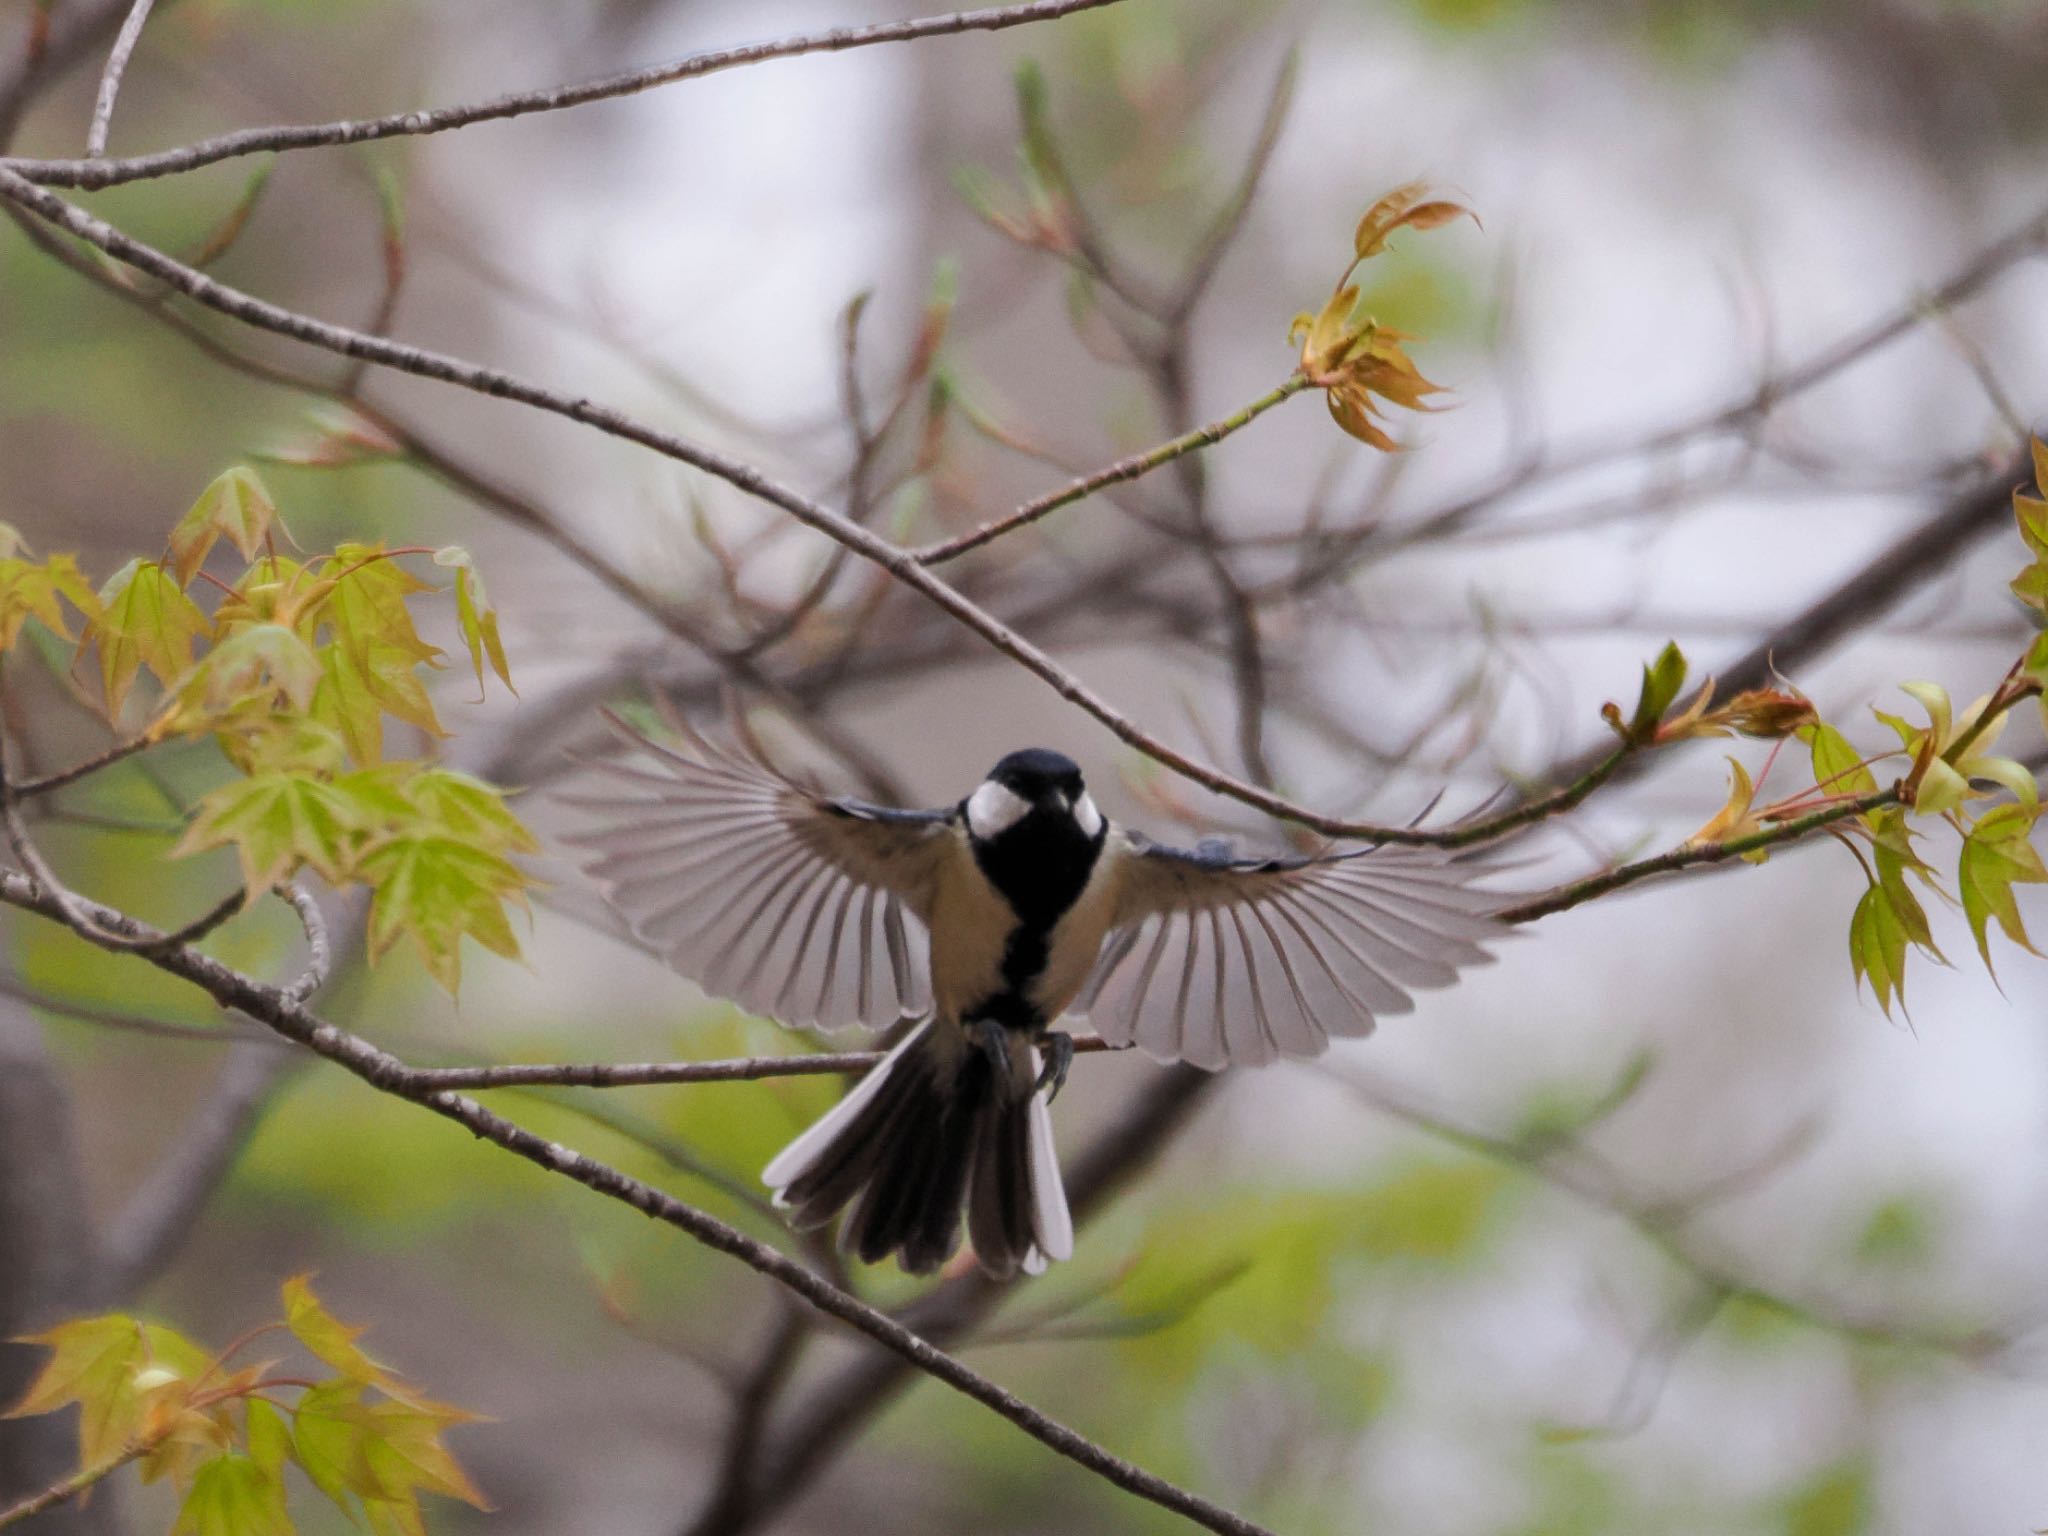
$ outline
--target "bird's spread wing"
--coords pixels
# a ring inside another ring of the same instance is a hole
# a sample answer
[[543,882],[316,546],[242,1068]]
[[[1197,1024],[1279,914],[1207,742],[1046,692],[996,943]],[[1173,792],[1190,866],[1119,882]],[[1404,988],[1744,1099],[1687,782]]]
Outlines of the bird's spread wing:
[[1181,851],[1124,833],[1110,937],[1077,1007],[1110,1044],[1135,1044],[1160,1061],[1182,1060],[1205,1069],[1321,1054],[1332,1037],[1366,1035],[1378,1017],[1411,1009],[1410,989],[1448,985],[1461,967],[1488,961],[1482,942],[1505,931],[1490,915],[1505,898],[1471,887],[1485,867],[1458,863],[1433,850],[1400,847],[1261,860],[1236,858],[1219,843]]
[[584,865],[643,942],[707,992],[793,1026],[835,1029],[857,1024],[880,1026],[930,1008],[927,924],[936,868],[955,832],[950,811],[902,811],[818,795],[780,772],[753,745],[710,740],[674,720],[676,743],[657,743],[608,713],[610,724],[641,757],[593,764],[604,788],[559,798],[603,817],[600,824],[569,837],[592,854]]

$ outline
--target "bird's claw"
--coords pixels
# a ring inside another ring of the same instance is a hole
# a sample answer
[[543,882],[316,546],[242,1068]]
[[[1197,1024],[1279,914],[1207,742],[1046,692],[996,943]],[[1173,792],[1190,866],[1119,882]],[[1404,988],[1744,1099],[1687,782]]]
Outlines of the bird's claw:
[[968,1033],[987,1059],[993,1080],[999,1083],[1005,1081],[1010,1071],[1009,1044],[1006,1029],[993,1019],[976,1019],[967,1024]]
[[1048,1105],[1056,1099],[1067,1078],[1075,1053],[1072,1037],[1065,1032],[1049,1031],[1042,1036],[1042,1045],[1048,1054],[1034,1086],[1034,1091],[1049,1089],[1047,1100]]

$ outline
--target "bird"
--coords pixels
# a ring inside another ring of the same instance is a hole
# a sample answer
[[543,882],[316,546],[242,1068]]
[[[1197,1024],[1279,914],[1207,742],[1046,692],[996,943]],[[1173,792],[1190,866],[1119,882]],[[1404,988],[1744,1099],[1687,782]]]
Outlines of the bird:
[[1175,848],[1105,818],[1071,758],[1043,747],[1009,752],[955,805],[906,810],[828,794],[781,768],[737,714],[726,732],[699,731],[671,707],[659,740],[607,709],[603,717],[628,751],[589,762],[595,785],[560,797],[598,820],[569,834],[588,875],[643,944],[707,993],[794,1028],[908,1028],[842,1099],[767,1163],[761,1178],[798,1229],[820,1229],[842,1215],[841,1249],[922,1276],[944,1267],[966,1234],[980,1268],[1000,1280],[1072,1257],[1073,1227],[1054,1145],[1050,1110],[1074,1055],[1064,1016],[1083,1016],[1105,1044],[1208,1070],[1313,1056],[1413,1006],[1412,990],[1450,985],[1462,968],[1487,962],[1504,898],[1478,884],[1488,866],[1419,846],[1338,847],[1273,857],[1241,856],[1222,838]]

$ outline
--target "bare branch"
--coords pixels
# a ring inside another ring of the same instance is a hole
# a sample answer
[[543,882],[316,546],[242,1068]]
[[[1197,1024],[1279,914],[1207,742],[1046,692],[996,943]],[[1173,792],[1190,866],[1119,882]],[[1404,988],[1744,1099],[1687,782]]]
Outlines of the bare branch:
[[1023,505],[964,534],[915,550],[914,559],[928,567],[942,564],[1110,486],[1134,480],[1170,462],[1217,443],[1288,398],[1310,387],[1309,381],[1298,372],[1272,390],[1227,417],[1189,431],[1161,445],[1127,457]]
[[[413,1069],[417,1081],[442,1089],[487,1090],[539,1086],[566,1086],[603,1088],[760,1080],[790,1076],[839,1075],[863,1072],[882,1060],[883,1051],[856,1051],[689,1062],[645,1063],[521,1064]],[[1073,1042],[1077,1054],[1119,1050],[1098,1039],[1084,1038]]]
[[[675,1228],[776,1281],[824,1314],[849,1325],[915,1367],[980,1403],[1046,1446],[1125,1490],[1226,1536],[1270,1536],[1261,1527],[1108,1451],[1074,1430],[1044,1414],[890,1318],[784,1254],[706,1213],[566,1146],[546,1140],[467,1098],[421,1081],[407,1063],[311,1012],[285,989],[261,983],[188,946],[159,948],[165,935],[114,909],[86,902],[91,928],[80,935],[104,948],[148,948],[151,963],[200,987],[224,1007],[233,1008],[355,1075],[381,1092],[421,1105],[513,1154]],[[19,872],[0,872],[0,901],[70,924],[68,908]]]
[[705,52],[663,64],[620,73],[582,84],[507,94],[476,103],[319,124],[244,129],[175,149],[124,159],[46,160],[12,159],[6,165],[36,182],[88,190],[179,174],[239,156],[362,143],[398,137],[437,134],[483,122],[560,110],[634,94],[730,69],[786,58],[1033,24],[1115,4],[1121,0],[1035,0],[1025,3],[824,32]]
[[204,305],[251,325],[319,347],[558,415],[709,473],[838,541],[926,598],[1145,755],[1209,790],[1332,837],[1425,846],[1465,847],[1496,835],[1483,821],[1437,831],[1330,817],[1190,758],[1143,730],[1039,647],[930,572],[912,554],[752,467],[607,406],[466,360],[392,342],[290,311],[222,284],[0,167],[0,194],[131,266],[151,273]]
[[115,39],[101,77],[86,141],[87,159],[98,159],[104,155],[118,93],[128,62],[139,41],[155,0],[134,0]]

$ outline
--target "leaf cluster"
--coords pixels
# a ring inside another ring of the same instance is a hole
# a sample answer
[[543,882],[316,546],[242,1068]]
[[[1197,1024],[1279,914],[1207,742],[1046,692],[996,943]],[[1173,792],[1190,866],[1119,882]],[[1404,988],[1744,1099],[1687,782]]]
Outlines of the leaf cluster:
[[1377,422],[1384,417],[1379,401],[1419,412],[1433,410],[1428,398],[1444,391],[1421,374],[1403,345],[1416,337],[1383,325],[1361,308],[1359,285],[1351,280],[1360,265],[1385,251],[1390,237],[1400,229],[1428,230],[1474,214],[1456,202],[1431,196],[1423,182],[1410,182],[1388,193],[1364,212],[1354,234],[1353,256],[1319,313],[1297,313],[1290,326],[1289,339],[1300,347],[1300,373],[1324,392],[1333,419],[1352,436],[1384,452],[1396,452],[1398,445]]
[[308,868],[332,884],[370,887],[372,955],[409,936],[438,982],[455,990],[464,936],[507,958],[519,953],[507,911],[532,885],[513,857],[536,850],[534,841],[494,787],[426,759],[388,759],[387,730],[394,721],[432,742],[446,736],[426,681],[446,658],[415,626],[414,601],[442,590],[409,567],[417,559],[452,573],[454,621],[481,690],[489,673],[512,686],[497,615],[469,552],[348,543],[304,560],[279,551],[290,539],[276,503],[254,470],[242,465],[218,477],[171,530],[161,558],[131,560],[95,590],[68,554],[33,562],[11,530],[0,527],[0,653],[13,646],[30,620],[75,645],[74,675],[90,665],[98,677],[98,706],[116,726],[142,714],[132,733],[139,744],[211,740],[238,776],[204,795],[175,854],[233,846],[250,900]]
[[[1797,736],[1809,749],[1812,783],[1788,796],[1759,806],[1758,793],[1777,752],[1757,776],[1731,758],[1731,790],[1723,807],[1682,846],[1698,850],[1746,838],[1833,805],[1881,795],[1876,765],[1890,762],[1899,768],[1888,804],[1869,805],[1855,819],[1834,821],[1827,829],[1856,855],[1867,881],[1850,920],[1851,969],[1887,1013],[1903,1000],[1908,959],[1914,950],[1944,964],[1921,895],[1960,907],[1987,971],[1993,968],[1989,934],[1993,923],[2015,944],[2035,954],[2015,894],[2015,886],[2048,883],[2048,871],[2032,839],[2043,808],[2036,777],[2023,763],[1992,751],[2014,708],[2048,688],[2048,630],[2044,630],[1994,690],[1958,711],[1946,689],[1932,682],[1901,683],[1923,720],[1873,709],[1899,745],[1866,755],[1795,690],[1752,690],[1715,708],[1711,678],[1683,710],[1671,713],[1686,680],[1686,662],[1674,644],[1646,667],[1637,705],[1627,719],[1613,703],[1602,712],[1629,751],[1709,735]],[[2048,622],[2048,499],[2022,491],[2014,497],[2017,522],[2032,562],[2012,583],[2014,594]],[[1917,847],[1928,822],[1943,823],[1959,837],[1952,888]],[[2048,481],[2048,446],[2033,444],[2037,480]],[[1769,848],[1755,846],[1742,857],[1761,863]]]
[[[426,1536],[422,1494],[454,1498],[483,1509],[487,1503],[444,1444],[444,1433],[474,1416],[429,1398],[361,1350],[356,1329],[331,1316],[302,1275],[282,1286],[283,1319],[247,1334],[216,1355],[171,1329],[118,1313],[77,1320],[24,1340],[50,1351],[48,1362],[7,1417],[39,1416],[76,1405],[80,1411],[80,1477],[87,1485],[134,1461],[144,1482],[168,1481],[182,1495],[170,1536],[291,1536],[298,1530],[290,1509],[286,1471],[290,1467],[376,1536]],[[234,1366],[232,1360],[257,1339],[288,1332],[324,1371],[301,1376],[282,1375],[277,1360]]]

